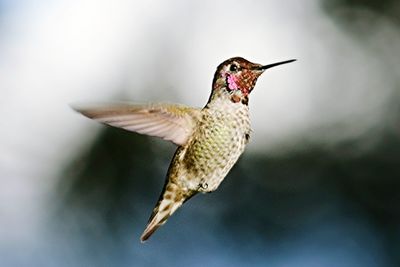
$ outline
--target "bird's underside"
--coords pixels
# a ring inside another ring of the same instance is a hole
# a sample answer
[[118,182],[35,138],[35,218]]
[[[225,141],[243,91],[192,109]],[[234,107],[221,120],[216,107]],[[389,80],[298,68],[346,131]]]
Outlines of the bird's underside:
[[142,241],[146,240],[157,228],[166,222],[167,218],[173,214],[183,203],[198,192],[211,192],[217,189],[219,185],[242,153],[247,142],[250,130],[250,125],[247,106],[233,106],[229,101],[227,106],[219,103],[223,109],[218,110],[208,107],[202,110],[197,126],[185,145],[180,146],[175,153],[169,168],[167,176],[166,184],[145,230],[141,238]]

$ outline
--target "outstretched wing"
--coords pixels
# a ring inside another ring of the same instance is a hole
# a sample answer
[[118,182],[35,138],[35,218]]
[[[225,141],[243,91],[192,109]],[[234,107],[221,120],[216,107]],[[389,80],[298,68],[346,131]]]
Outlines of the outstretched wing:
[[77,111],[90,118],[103,123],[116,127],[122,128],[126,130],[158,137],[171,141],[178,145],[183,145],[188,139],[197,123],[200,113],[200,109],[174,104],[150,104],[146,105],[124,104],[105,104],[99,105],[72,107]]

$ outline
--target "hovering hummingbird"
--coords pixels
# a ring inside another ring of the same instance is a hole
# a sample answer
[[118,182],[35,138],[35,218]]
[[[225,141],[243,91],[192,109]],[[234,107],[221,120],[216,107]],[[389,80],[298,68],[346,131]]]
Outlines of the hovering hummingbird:
[[169,167],[165,184],[159,199],[151,215],[146,228],[141,237],[142,242],[146,241],[182,204],[199,192],[206,193],[216,190],[222,181],[241,155],[249,139],[251,131],[248,106],[249,96],[254,87],[259,76],[269,68],[295,61],[294,59],[266,65],[257,64],[240,57],[235,57],[225,61],[218,66],[213,79],[211,94],[207,103],[204,108],[197,108],[173,104],[150,104],[146,105],[124,104],[112,104],[83,107],[76,107],[75,110],[92,119],[112,126],[139,133],[159,137],[172,142],[178,146]]

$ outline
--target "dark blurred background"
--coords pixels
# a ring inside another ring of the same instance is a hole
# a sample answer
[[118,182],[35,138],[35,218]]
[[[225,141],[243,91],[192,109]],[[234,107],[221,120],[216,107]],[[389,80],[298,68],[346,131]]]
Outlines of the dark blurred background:
[[[213,1],[186,2],[182,1],[151,1],[141,4],[128,1],[4,1],[0,2],[0,109],[3,115],[0,126],[0,266],[341,266],[400,266],[400,115],[400,4],[393,0],[376,1],[346,0],[318,1]],[[252,61],[266,64],[296,57],[298,62],[269,71],[260,78],[250,100],[253,131],[249,147],[215,193],[195,196],[143,245],[139,239],[163,186],[165,175],[175,147],[164,141],[97,124],[73,112],[68,105],[72,103],[121,100],[139,102],[157,101],[178,102],[202,107],[208,99],[213,73],[220,62],[232,56],[242,56]]]

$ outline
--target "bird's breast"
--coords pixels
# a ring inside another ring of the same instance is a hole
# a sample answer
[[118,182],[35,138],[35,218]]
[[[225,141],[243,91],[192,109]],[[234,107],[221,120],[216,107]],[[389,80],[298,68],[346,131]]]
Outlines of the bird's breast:
[[184,175],[182,175],[188,184],[188,187],[196,187],[191,190],[205,191],[213,191],[217,188],[242,153],[244,149],[248,139],[250,131],[250,123],[248,111],[248,107],[239,103],[233,103],[230,101],[223,105],[206,107],[202,112],[202,115],[199,121],[196,129],[189,141],[180,154],[180,160],[182,164]]

